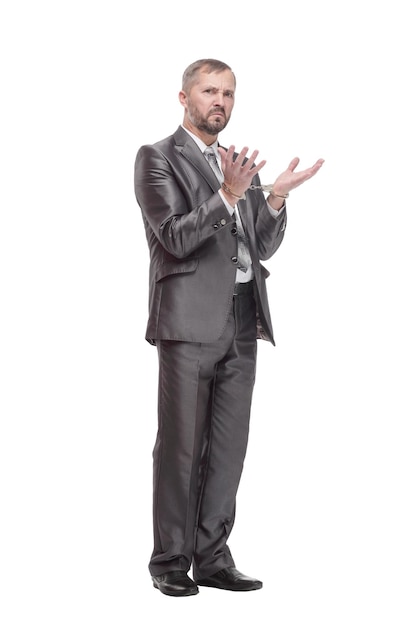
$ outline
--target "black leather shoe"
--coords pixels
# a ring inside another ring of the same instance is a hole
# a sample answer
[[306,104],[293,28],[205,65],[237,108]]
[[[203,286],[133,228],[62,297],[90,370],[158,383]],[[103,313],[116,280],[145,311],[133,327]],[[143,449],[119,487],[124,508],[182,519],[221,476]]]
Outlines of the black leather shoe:
[[154,587],[160,590],[163,594],[171,596],[186,596],[198,594],[198,588],[194,581],[189,577],[185,571],[179,570],[152,577]]
[[238,571],[235,567],[230,567],[223,569],[209,577],[202,579],[196,580],[196,584],[203,586],[212,587],[233,591],[248,591],[260,589],[263,585],[261,581],[247,576]]

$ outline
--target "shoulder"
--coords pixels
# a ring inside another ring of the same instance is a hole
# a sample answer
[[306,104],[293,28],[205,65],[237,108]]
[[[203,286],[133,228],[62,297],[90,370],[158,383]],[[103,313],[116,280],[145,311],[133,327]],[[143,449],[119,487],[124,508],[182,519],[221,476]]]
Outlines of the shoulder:
[[147,167],[152,167],[152,164],[159,163],[163,168],[163,163],[169,164],[175,168],[178,164],[180,159],[181,163],[184,157],[189,161],[195,161],[202,157],[201,151],[195,142],[187,132],[180,125],[177,130],[171,135],[153,144],[146,144],[141,146],[138,151],[136,157],[136,167],[141,163]]
[[163,151],[168,148],[174,146],[182,146],[186,144],[190,138],[188,134],[180,125],[176,131],[172,134],[166,137],[151,144],[145,144],[140,147],[138,152],[145,152],[154,150],[157,151]]

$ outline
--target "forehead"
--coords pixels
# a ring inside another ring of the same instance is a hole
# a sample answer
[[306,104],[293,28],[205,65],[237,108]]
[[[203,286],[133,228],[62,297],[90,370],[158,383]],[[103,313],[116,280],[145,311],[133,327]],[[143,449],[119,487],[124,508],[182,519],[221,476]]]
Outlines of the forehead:
[[230,70],[226,70],[219,72],[213,72],[203,69],[197,74],[196,78],[195,85],[211,85],[218,88],[235,90],[235,79],[233,74]]

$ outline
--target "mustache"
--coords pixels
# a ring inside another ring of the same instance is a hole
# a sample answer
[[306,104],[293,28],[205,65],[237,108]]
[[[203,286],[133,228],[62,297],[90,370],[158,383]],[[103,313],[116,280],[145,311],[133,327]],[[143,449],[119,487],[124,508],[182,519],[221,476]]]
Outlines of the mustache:
[[215,107],[209,111],[209,115],[215,114],[218,113],[222,113],[225,117],[225,111],[223,107],[217,106],[219,107]]

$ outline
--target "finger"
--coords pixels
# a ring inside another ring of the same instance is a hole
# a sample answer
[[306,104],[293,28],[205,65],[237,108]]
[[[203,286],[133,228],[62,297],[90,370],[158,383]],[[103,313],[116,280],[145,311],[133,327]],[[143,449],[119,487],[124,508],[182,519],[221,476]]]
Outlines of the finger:
[[243,162],[245,159],[249,148],[245,146],[246,147],[243,147],[239,154],[237,156],[235,160],[235,164],[241,166],[242,166]]
[[222,167],[223,170],[225,166],[227,159],[227,150],[222,147],[218,146],[218,151],[220,155]]
[[317,172],[320,168],[321,168],[325,161],[323,160],[325,159],[318,159],[314,167]]
[[235,152],[235,145],[231,144],[229,147],[226,154],[227,160],[228,163],[232,163]]
[[293,172],[295,168],[296,168],[300,161],[301,160],[297,157],[296,157],[292,159],[288,167],[288,171],[289,170]]
[[247,160],[246,164],[244,164],[248,166],[250,169],[255,162],[255,161],[259,153],[259,151],[258,150],[254,150],[252,154]]
[[265,165],[267,161],[266,160],[262,160],[260,163],[255,166],[255,165],[252,166],[250,170],[250,174],[253,176],[259,172]]
[[220,156],[222,161],[222,165],[228,165],[232,163],[234,154],[235,152],[235,147],[236,146],[232,145],[226,150],[225,148],[219,146],[218,148]]
[[249,157],[242,163],[241,168],[242,173],[247,173],[250,169],[250,172],[254,174],[254,170],[256,166],[255,162],[259,152],[258,150],[254,150],[250,157]]
[[254,164],[259,154],[259,150],[254,150],[250,157],[246,161],[241,167],[242,169],[242,173],[246,173],[249,172],[252,177],[256,174],[263,168],[266,163],[266,160],[262,160],[259,164]]
[[308,172],[310,176],[312,176],[316,174],[322,166],[324,162],[324,160],[322,159],[318,159],[314,165],[306,171],[307,174]]

